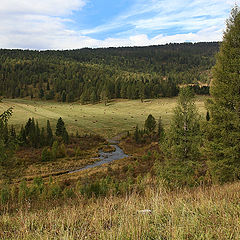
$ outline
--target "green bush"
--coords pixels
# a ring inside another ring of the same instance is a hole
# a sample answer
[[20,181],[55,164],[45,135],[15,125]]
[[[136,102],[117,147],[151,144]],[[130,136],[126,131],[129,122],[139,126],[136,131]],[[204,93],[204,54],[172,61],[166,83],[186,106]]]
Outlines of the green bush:
[[48,197],[51,198],[56,199],[61,197],[62,195],[62,190],[59,184],[57,183],[52,183],[49,187]]
[[45,147],[42,151],[42,153],[41,158],[42,162],[48,162],[53,160],[54,158],[52,153],[48,147]]

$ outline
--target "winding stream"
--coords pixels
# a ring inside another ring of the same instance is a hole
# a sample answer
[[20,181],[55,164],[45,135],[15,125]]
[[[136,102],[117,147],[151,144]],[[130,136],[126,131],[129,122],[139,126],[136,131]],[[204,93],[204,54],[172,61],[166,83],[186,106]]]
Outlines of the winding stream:
[[[117,145],[115,144],[110,145],[113,146],[115,149],[115,151],[111,152],[104,152],[101,150],[99,151],[99,155],[101,155],[97,158],[95,158],[101,160],[99,161],[98,161],[93,164],[88,165],[82,168],[72,171],[66,172],[69,173],[74,173],[88,169],[103,165],[103,164],[112,162],[113,161],[122,159],[128,157],[128,155],[124,153],[122,149]],[[112,143],[116,143],[114,142],[112,141]]]

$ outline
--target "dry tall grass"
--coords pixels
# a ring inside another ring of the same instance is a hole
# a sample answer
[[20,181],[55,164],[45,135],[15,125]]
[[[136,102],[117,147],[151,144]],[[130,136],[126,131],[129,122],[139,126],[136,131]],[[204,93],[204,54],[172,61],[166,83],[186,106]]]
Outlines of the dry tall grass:
[[[180,190],[171,192],[160,186],[156,187],[156,182],[154,185],[151,179],[147,179],[145,192],[141,195],[134,193],[124,196],[110,196],[103,198],[97,198],[86,199],[80,196],[61,205],[56,206],[52,203],[40,210],[32,210],[28,204],[14,213],[10,213],[7,211],[0,216],[0,239],[88,239],[92,240],[109,239],[117,239],[121,240],[132,239],[174,239],[178,240],[183,239],[240,239],[240,183],[238,182],[221,186],[214,186],[210,188],[199,187],[193,190]],[[150,209],[153,213],[139,213],[138,210]]]

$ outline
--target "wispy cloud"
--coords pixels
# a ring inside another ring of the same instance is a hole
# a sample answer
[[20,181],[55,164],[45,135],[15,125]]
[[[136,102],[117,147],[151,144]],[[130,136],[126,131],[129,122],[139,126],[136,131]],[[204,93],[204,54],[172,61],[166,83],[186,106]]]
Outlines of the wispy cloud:
[[[81,15],[83,12],[87,17],[87,7],[91,0],[30,0],[2,0],[0,6],[0,48],[17,48],[40,49],[69,49],[86,47],[133,46],[142,46],[167,43],[171,42],[200,41],[214,41],[221,40],[223,30],[225,26],[225,20],[228,16],[232,6],[240,1],[228,0],[140,0],[133,0],[131,5],[125,10],[112,17],[108,23],[97,25],[90,28],[86,28],[73,17],[77,14]],[[71,28],[73,24],[81,26],[81,29]]]
[[142,0],[135,4],[126,12],[112,19],[111,23],[98,26],[94,28],[81,31],[84,34],[90,34],[108,31],[117,27],[123,26],[127,24],[132,26],[132,30],[145,30],[149,31],[158,30],[181,26],[181,30],[188,30],[192,29],[199,30],[204,27],[218,26],[224,28],[224,21],[232,5],[236,2],[232,0],[227,1],[225,0],[186,0]]

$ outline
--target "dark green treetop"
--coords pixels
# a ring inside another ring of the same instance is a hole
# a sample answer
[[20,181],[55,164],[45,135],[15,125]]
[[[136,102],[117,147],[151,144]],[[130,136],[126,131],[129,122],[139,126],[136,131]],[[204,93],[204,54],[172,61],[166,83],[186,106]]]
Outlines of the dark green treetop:
[[205,149],[206,149],[206,154],[209,161],[208,163],[213,182],[221,182],[232,181],[240,177],[240,98],[240,13],[239,9],[236,5],[232,10],[230,18],[227,21],[226,31],[224,32],[223,41],[221,45],[220,50],[217,56],[217,60],[213,70],[213,82],[212,80],[210,91],[212,99],[208,107],[210,112],[211,118],[209,122],[209,130],[207,133]]
[[151,133],[155,130],[156,126],[156,121],[154,117],[153,118],[152,114],[149,114],[145,122],[145,125],[144,126],[146,130],[150,133]]

